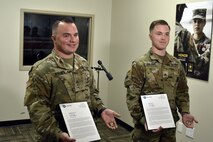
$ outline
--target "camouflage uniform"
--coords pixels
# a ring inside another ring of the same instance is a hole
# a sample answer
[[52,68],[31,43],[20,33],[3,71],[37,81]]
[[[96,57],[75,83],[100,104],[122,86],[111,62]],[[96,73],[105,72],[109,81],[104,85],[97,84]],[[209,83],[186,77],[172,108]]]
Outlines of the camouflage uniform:
[[74,58],[73,65],[67,63],[53,51],[50,55],[34,64],[29,72],[29,79],[27,83],[27,87],[24,102],[25,106],[27,106],[31,120],[38,134],[37,141],[48,142],[54,142],[58,141],[59,132],[60,133],[63,131],[64,127],[61,115],[59,109],[59,104],[64,103],[77,102],[86,101],[88,104],[93,114],[99,112],[104,109],[104,105],[98,95],[98,91],[95,87],[95,83],[92,71],[87,61],[83,58],[76,54],[74,54]]
[[163,61],[162,58],[155,54],[151,50],[142,57],[137,59],[132,63],[132,67],[127,73],[125,80],[125,86],[127,89],[127,94],[126,99],[128,108],[132,117],[133,117],[133,121],[135,126],[132,134],[132,138],[134,142],[160,142],[158,141],[165,142],[175,142],[175,129],[165,129],[159,133],[154,133],[151,131],[145,131],[144,126],[145,121],[145,117],[140,97],[141,95],[156,94],[164,93],[167,94],[174,119],[176,123],[179,119],[178,115],[177,110],[181,113],[185,112],[189,112],[189,98],[187,82],[184,70],[179,60],[172,56],[167,53],[166,54]]
[[176,22],[175,35],[174,53],[174,56],[178,58],[182,63],[185,70],[187,73],[187,63],[190,62],[195,62],[197,55],[196,56],[195,46],[193,42],[193,37],[192,37],[190,32],[186,29],[178,22]]
[[210,50],[211,40],[203,33],[202,39],[201,37],[199,40],[192,39],[194,40],[195,47],[195,51],[196,51],[194,55],[196,55],[196,60],[194,62],[194,72],[193,77],[204,80],[208,80],[209,71],[210,61]]
[[[191,76],[191,77],[204,80],[208,80],[209,75],[210,57],[210,47],[211,41],[203,32],[201,38],[200,35],[198,40],[193,39],[195,47],[195,51],[193,55],[195,56],[195,61],[191,62],[193,63],[192,65],[193,69],[193,73],[186,76]],[[197,27],[196,26],[195,24],[198,23],[198,25],[197,26],[200,26],[199,22],[200,23],[201,23],[203,29],[206,23],[206,15],[207,9],[203,8],[201,9],[194,9],[193,12],[192,20],[193,22],[193,28]],[[196,29],[193,30],[195,30],[193,36],[194,37],[195,37],[194,34],[196,34]],[[199,34],[201,34],[200,32]]]
[[175,35],[175,53],[178,52],[187,52],[189,50],[190,46],[193,46],[193,42],[191,34],[187,29],[183,28],[183,26],[178,22],[176,22]]

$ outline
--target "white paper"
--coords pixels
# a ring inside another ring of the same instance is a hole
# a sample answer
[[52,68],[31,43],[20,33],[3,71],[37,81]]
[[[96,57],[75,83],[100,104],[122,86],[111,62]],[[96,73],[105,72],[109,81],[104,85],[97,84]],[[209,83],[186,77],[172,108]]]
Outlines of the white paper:
[[190,137],[191,138],[195,137],[194,136],[194,132],[195,128],[186,128],[186,136]]
[[175,127],[175,125],[171,111],[170,105],[169,104],[168,99],[166,94],[158,94],[154,95],[141,95],[142,103],[144,110],[146,121],[148,128],[148,130],[158,129],[160,126],[164,128],[171,128]]
[[87,142],[91,141],[100,140],[100,136],[98,132],[97,128],[94,121],[88,106],[87,102],[78,102],[76,103],[69,103],[61,104],[59,105],[67,128],[68,132],[70,136],[71,137],[75,138],[77,142]]

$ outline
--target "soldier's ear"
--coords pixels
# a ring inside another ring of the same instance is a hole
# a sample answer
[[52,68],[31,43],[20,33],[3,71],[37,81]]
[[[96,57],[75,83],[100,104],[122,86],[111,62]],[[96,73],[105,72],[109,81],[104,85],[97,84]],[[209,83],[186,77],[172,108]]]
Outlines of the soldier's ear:
[[52,34],[51,38],[54,42],[55,40],[55,36],[53,35]]
[[149,37],[151,40],[152,38],[152,36],[150,32]]

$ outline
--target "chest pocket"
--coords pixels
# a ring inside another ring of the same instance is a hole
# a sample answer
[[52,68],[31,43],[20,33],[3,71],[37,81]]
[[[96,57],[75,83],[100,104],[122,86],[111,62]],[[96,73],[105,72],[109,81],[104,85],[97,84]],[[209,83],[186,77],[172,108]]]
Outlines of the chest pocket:
[[178,79],[179,75],[179,68],[178,64],[174,62],[175,63],[166,64],[162,65],[157,63],[152,63],[146,64],[145,69],[145,76],[146,80],[143,91],[145,94],[162,93],[169,93],[168,90],[174,90],[177,86]]
[[91,79],[90,73],[88,68],[80,67],[82,68],[77,69],[79,70],[74,71],[74,77],[75,91],[77,92],[82,91],[89,90],[90,84],[90,77]]
[[160,70],[160,66],[155,62],[147,62],[149,63],[145,63],[145,68],[144,77],[146,80],[144,84],[144,86],[142,90],[144,91],[141,91],[145,94],[154,94],[162,92],[161,82],[159,82],[161,79]]
[[171,85],[171,87],[176,87],[177,85],[180,73],[179,74],[180,70],[180,66],[176,63],[172,63],[168,65],[165,65],[164,69],[164,73],[165,72],[169,75],[167,76],[166,76],[165,81],[167,84],[165,85]]

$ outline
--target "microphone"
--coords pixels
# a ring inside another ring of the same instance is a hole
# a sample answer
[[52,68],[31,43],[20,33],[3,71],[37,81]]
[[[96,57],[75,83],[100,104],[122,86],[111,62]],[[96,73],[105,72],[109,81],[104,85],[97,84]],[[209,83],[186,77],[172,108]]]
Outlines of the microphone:
[[108,79],[111,80],[113,79],[112,75],[109,73],[103,65],[101,60],[98,60],[98,63],[105,72]]

